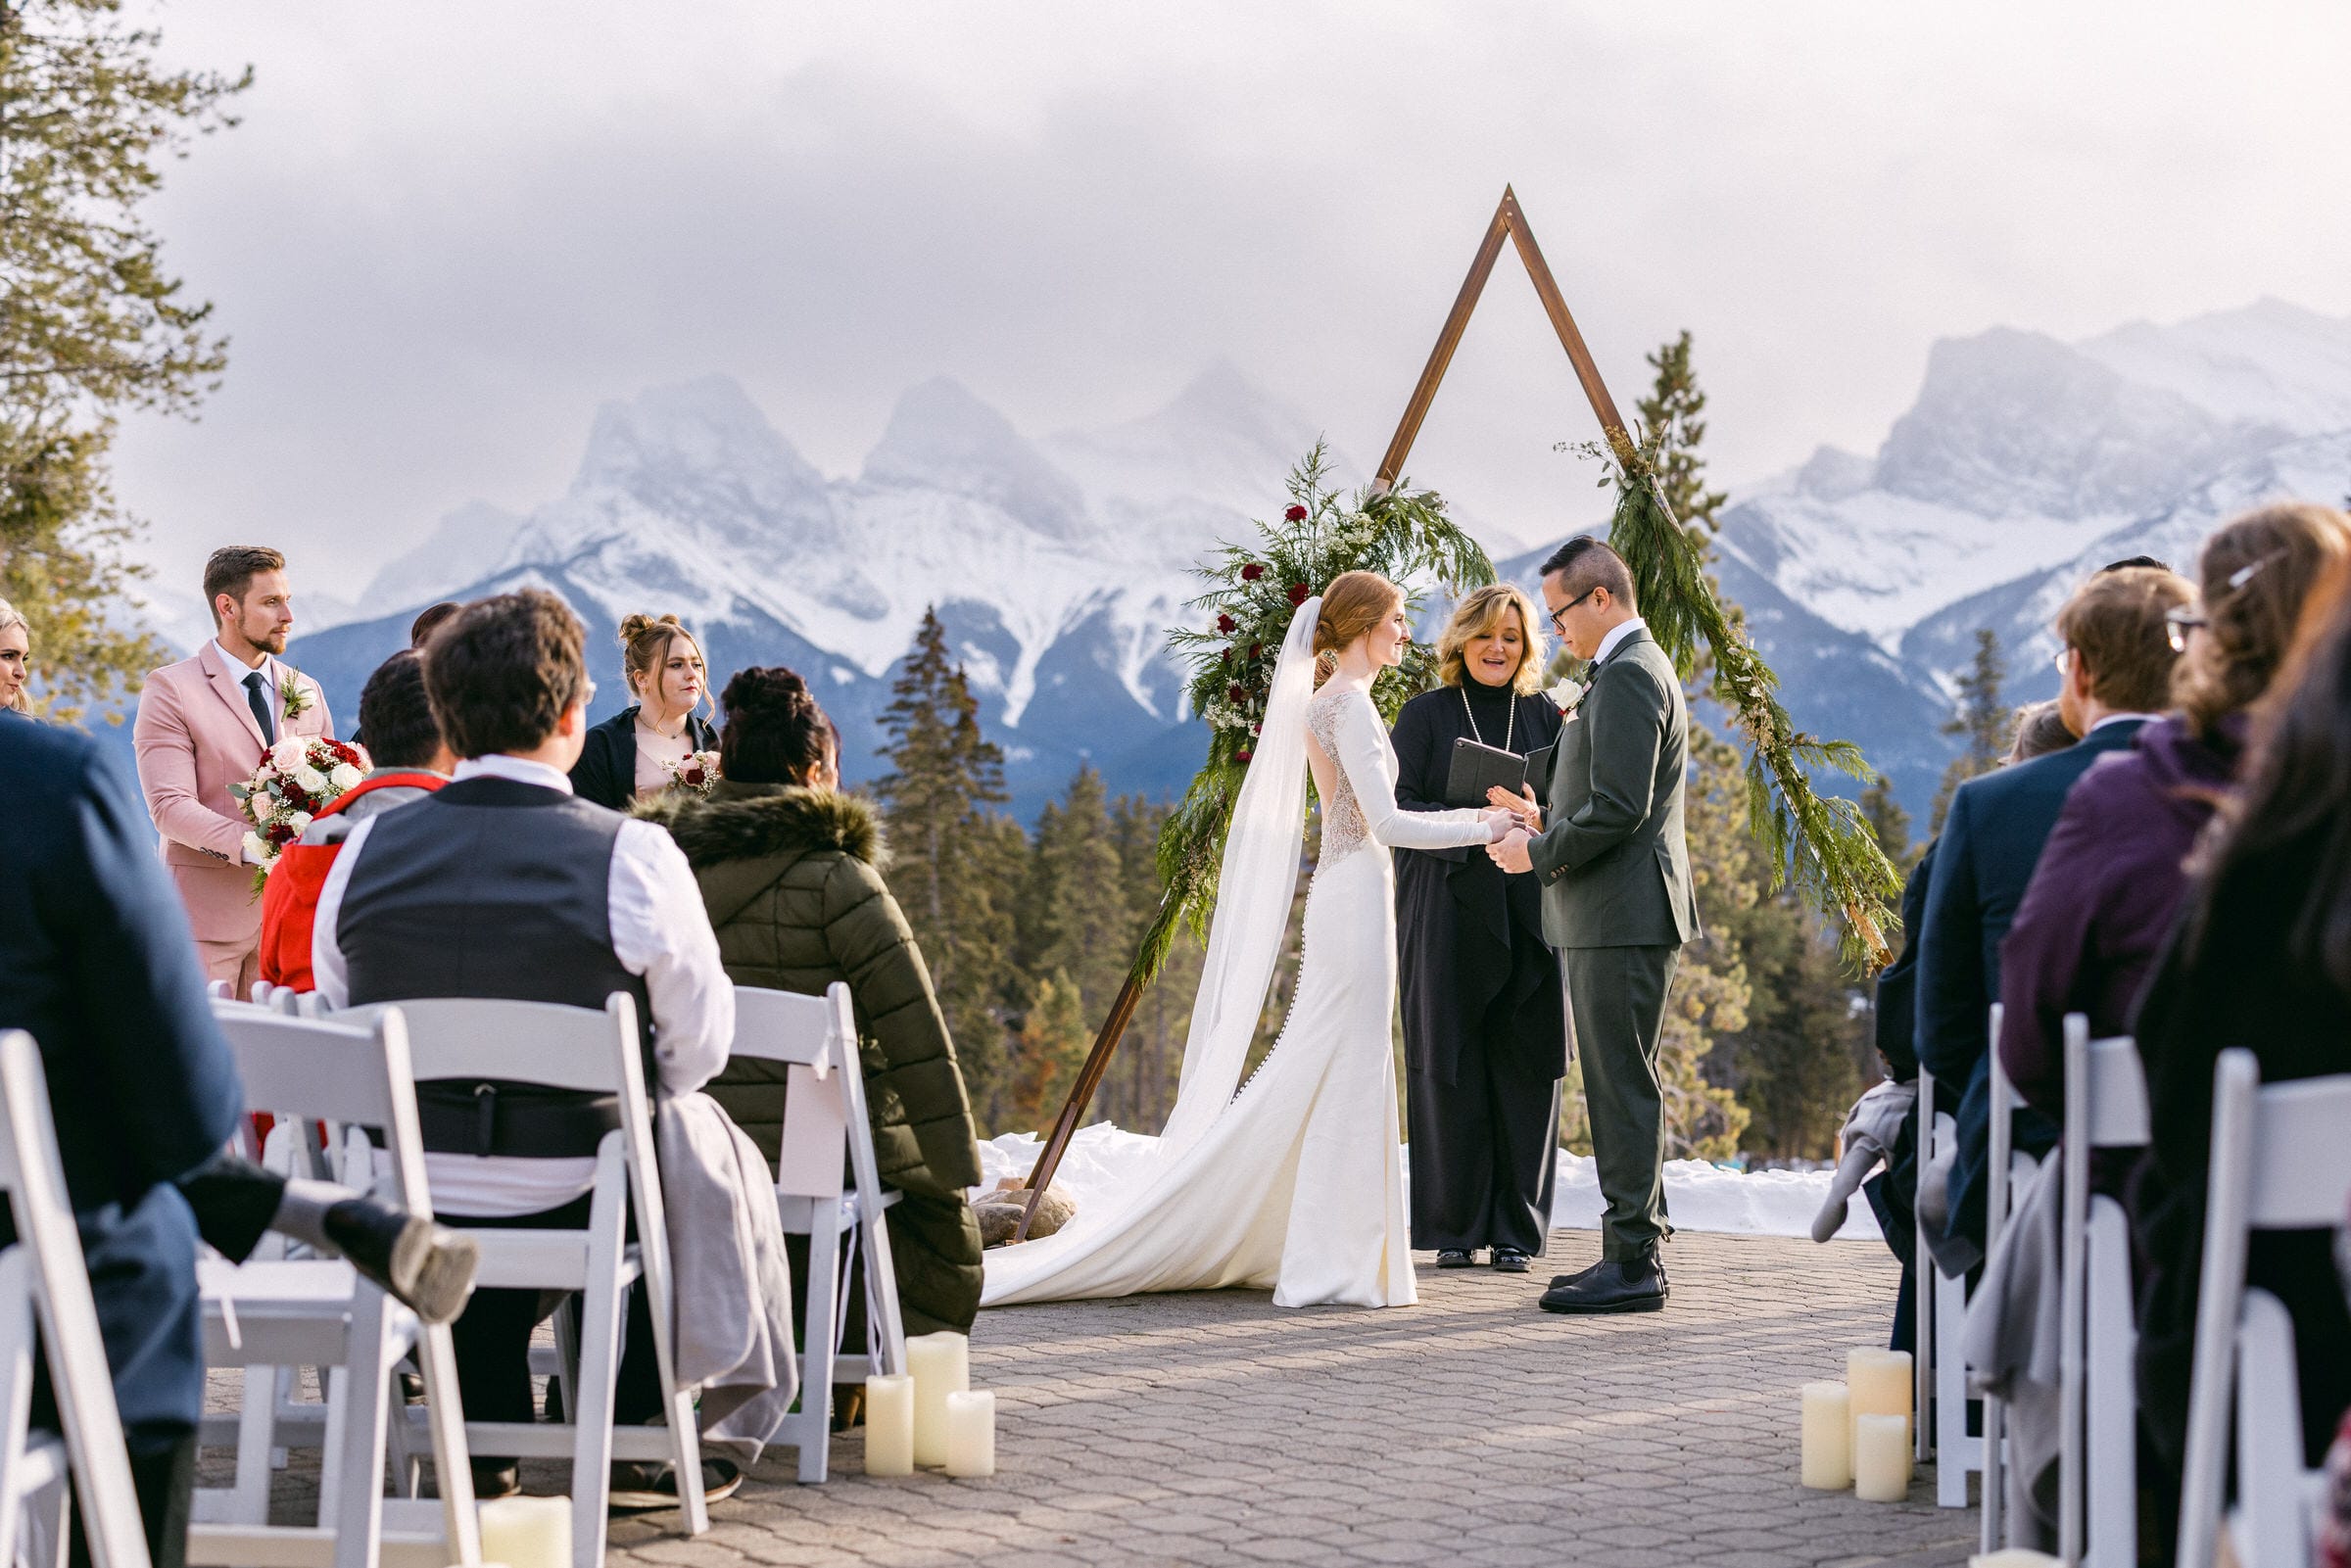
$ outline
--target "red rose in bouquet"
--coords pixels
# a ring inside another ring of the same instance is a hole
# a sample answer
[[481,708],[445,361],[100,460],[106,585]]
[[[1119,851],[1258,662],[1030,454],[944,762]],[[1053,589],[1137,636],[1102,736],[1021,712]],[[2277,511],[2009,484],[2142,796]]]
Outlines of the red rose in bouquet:
[[1288,598],[1293,607],[1302,605],[1311,594],[1306,583],[1298,583],[1290,586],[1288,590]]
[[1305,521],[1309,515],[1308,508],[1301,504],[1294,503],[1287,507],[1284,514],[1285,520],[1295,523]]

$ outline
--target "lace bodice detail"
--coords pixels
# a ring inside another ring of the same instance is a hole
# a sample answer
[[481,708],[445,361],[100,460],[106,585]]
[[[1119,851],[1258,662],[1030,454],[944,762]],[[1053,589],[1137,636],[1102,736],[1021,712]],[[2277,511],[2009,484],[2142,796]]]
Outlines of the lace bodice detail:
[[1397,765],[1388,735],[1367,692],[1333,685],[1319,692],[1306,707],[1307,726],[1332,765],[1332,786],[1322,802],[1321,864],[1328,865],[1369,841],[1393,848],[1436,849],[1488,842],[1480,812],[1465,809],[1424,813],[1402,811],[1395,799]]
[[1343,760],[1338,731],[1340,713],[1352,691],[1328,685],[1310,701],[1307,710],[1307,726],[1333,764],[1333,788],[1321,804],[1321,835],[1319,860],[1327,864],[1363,845],[1371,835]]

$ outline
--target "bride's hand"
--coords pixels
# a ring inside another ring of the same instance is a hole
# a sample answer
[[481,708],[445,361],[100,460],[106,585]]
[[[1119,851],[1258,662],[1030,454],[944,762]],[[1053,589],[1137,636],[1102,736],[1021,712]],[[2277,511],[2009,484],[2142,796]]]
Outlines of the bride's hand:
[[1489,808],[1481,814],[1480,819],[1488,833],[1488,842],[1498,842],[1512,831],[1522,826],[1519,817],[1507,807]]

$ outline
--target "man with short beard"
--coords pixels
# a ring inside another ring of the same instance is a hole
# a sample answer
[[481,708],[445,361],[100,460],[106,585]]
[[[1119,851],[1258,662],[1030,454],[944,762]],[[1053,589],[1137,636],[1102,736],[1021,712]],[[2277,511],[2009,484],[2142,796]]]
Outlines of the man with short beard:
[[159,850],[187,910],[207,978],[228,982],[234,995],[244,996],[257,976],[261,907],[243,843],[249,828],[229,787],[250,778],[270,746],[283,737],[328,736],[331,723],[323,692],[315,682],[279,661],[294,622],[284,555],[264,546],[229,546],[212,552],[203,583],[215,619],[216,635],[188,658],[150,673],[143,688],[133,728],[141,789],[160,837]]

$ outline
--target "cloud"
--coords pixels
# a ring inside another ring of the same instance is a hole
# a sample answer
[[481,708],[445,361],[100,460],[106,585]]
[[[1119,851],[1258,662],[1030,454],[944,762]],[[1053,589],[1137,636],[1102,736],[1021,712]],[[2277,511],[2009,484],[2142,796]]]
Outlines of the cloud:
[[[904,387],[953,374],[1032,433],[1143,412],[1221,353],[1308,411],[1367,462],[1381,449],[1502,185],[1513,181],[1622,405],[1647,379],[1641,354],[1684,326],[1696,331],[1717,473],[1745,479],[1799,460],[1821,440],[1869,449],[1910,397],[1933,338],[2003,322],[2074,335],[2278,295],[2348,313],[2351,154],[2327,123],[2351,22],[2324,5],[2188,8],[2002,4],[1625,7],[1181,4],[815,5],[428,4],[365,9],[210,1],[159,11],[174,60],[258,67],[243,124],[173,166],[154,214],[173,264],[233,336],[229,380],[197,425],[134,422],[120,443],[121,495],[155,525],[149,551],[174,580],[227,539],[284,541],[318,586],[346,592],[467,498],[526,508],[562,489],[599,402],[716,369],[737,375],[790,439],[828,472],[853,471]],[[1530,535],[1590,516],[1589,476],[1550,449],[1591,423],[1522,277],[1505,261],[1415,454],[1414,473]]]

